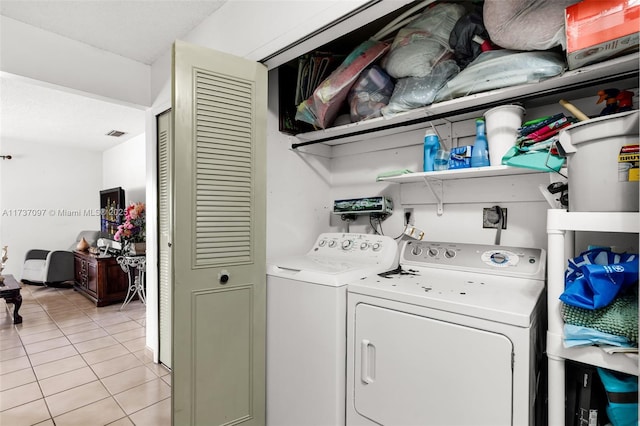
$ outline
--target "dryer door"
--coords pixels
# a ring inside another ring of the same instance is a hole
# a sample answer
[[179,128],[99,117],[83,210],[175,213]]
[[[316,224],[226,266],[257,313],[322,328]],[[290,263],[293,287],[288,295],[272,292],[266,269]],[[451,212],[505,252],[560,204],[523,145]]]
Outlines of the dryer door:
[[382,425],[485,425],[489,426],[510,425],[512,417],[512,358],[513,346],[510,340],[503,335],[384,308],[361,303],[356,306],[355,327],[355,375],[348,380],[354,380],[354,406],[360,415]]

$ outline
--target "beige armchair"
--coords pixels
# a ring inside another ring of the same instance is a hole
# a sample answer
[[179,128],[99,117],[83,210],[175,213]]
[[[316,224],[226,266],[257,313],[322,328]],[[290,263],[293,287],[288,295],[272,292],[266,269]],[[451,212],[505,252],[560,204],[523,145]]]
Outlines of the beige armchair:
[[25,283],[30,284],[45,285],[69,282],[74,280],[74,260],[73,251],[78,243],[83,237],[91,246],[95,246],[97,240],[101,235],[100,231],[81,231],[77,236],[75,242],[66,250],[56,250],[52,251],[39,249],[32,249],[27,252],[24,261],[21,280]]

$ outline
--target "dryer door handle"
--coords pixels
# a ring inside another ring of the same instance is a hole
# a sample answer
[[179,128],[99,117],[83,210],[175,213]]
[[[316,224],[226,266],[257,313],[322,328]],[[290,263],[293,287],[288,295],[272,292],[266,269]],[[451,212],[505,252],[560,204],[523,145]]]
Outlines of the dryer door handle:
[[368,339],[363,339],[361,342],[361,379],[364,384],[370,384],[374,382],[375,376],[375,347]]

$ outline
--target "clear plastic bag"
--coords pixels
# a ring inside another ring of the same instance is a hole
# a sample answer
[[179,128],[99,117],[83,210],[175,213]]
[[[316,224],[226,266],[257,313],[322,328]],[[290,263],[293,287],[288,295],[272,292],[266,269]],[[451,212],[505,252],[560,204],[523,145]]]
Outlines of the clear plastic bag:
[[340,66],[334,71],[314,90],[313,95],[298,106],[296,120],[303,121],[323,129],[331,125],[347,97],[349,91],[362,71],[388,51],[389,47],[387,43],[371,40],[367,40],[361,44],[348,55]]
[[391,79],[381,67],[374,65],[363,71],[358,79],[349,92],[348,99],[350,110],[350,117],[352,122],[355,122],[376,117],[380,117],[382,108],[386,106],[394,89],[394,85]]
[[391,116],[405,111],[430,105],[433,101],[438,91],[448,80],[452,78],[459,72],[459,68],[455,60],[450,59],[439,62],[433,69],[431,73],[424,77],[409,77],[398,80],[388,104],[382,111],[383,116]]
[[383,60],[382,65],[390,76],[398,79],[408,77],[425,77],[431,72],[433,66],[440,61],[445,54],[452,51],[449,45],[449,37],[456,23],[465,13],[465,9],[461,4],[439,3],[424,12],[416,19],[398,31],[388,55]]
[[564,59],[559,53],[546,51],[526,52],[514,51],[506,50],[493,50],[481,53],[472,63],[455,77],[447,82],[437,95],[435,101],[442,101],[490,90],[528,83],[534,83],[561,74],[567,68]]

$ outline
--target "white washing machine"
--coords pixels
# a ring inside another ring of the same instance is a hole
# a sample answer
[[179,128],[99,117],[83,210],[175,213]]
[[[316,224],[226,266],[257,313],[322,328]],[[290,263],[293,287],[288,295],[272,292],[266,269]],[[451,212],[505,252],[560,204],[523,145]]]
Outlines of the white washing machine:
[[336,426],[345,424],[346,354],[346,283],[397,268],[398,256],[398,244],[392,238],[378,235],[347,233],[326,233],[320,235],[311,249],[307,254],[271,262],[267,266],[267,408],[266,417],[268,426]]
[[348,290],[347,425],[426,426],[534,425],[538,390],[539,372],[544,360],[543,344],[544,328],[545,252],[540,249],[410,241],[403,245],[400,255],[401,271],[349,282]]

